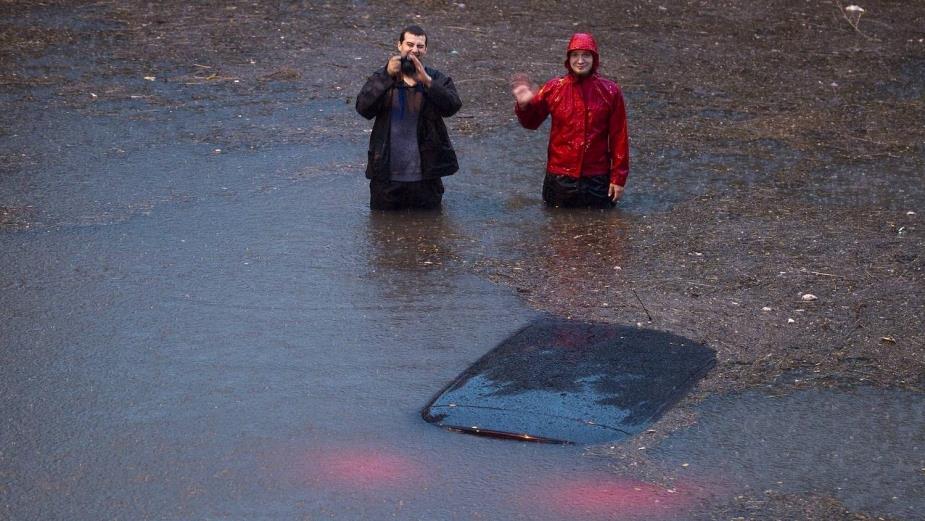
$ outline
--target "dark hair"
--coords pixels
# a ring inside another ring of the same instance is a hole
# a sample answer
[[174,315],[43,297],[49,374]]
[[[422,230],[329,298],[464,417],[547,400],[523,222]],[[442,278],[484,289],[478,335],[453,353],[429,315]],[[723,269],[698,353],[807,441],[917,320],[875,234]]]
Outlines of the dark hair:
[[425,40],[425,47],[427,44],[427,35],[424,30],[420,26],[416,25],[409,25],[402,30],[400,34],[398,42],[402,43],[404,40],[406,32],[416,36],[423,36]]

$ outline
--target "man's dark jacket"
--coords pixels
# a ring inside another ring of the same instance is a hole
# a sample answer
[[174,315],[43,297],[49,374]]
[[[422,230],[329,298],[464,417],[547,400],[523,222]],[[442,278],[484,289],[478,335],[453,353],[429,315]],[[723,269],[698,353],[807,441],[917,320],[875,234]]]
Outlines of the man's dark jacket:
[[[422,178],[433,179],[454,174],[458,169],[457,158],[442,118],[453,116],[461,107],[461,102],[451,78],[432,68],[425,67],[426,72],[432,78],[431,87],[424,87],[424,100],[419,114],[417,131]],[[356,99],[356,111],[367,119],[376,118],[370,139],[366,175],[367,179],[386,180],[390,179],[390,121],[391,107],[389,101],[396,81],[383,66],[369,77]]]

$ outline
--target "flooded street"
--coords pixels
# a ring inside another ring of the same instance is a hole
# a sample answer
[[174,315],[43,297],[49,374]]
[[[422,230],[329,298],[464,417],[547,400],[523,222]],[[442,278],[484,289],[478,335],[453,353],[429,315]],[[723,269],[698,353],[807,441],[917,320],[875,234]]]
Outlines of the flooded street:
[[[29,188],[49,211],[32,228],[4,233],[4,349],[3,353],[5,510],[10,519],[190,518],[275,519],[318,516],[345,519],[417,518],[574,519],[577,508],[583,519],[686,519],[704,503],[726,504],[739,487],[830,491],[854,509],[914,519],[922,510],[925,410],[923,395],[879,392],[803,394],[781,399],[754,394],[707,403],[697,426],[668,437],[649,465],[660,468],[655,476],[608,458],[607,449],[526,444],[454,434],[426,424],[419,416],[421,406],[460,371],[537,316],[515,292],[468,273],[488,249],[503,252],[519,241],[568,240],[591,219],[622,234],[632,230],[632,209],[612,212],[556,212],[543,209],[534,190],[508,194],[488,170],[493,160],[469,153],[471,176],[485,182],[449,182],[444,212],[380,213],[366,209],[366,185],[359,176],[322,172],[333,164],[354,164],[363,149],[360,141],[314,148],[308,156],[291,147],[217,152],[205,147],[164,147],[143,132],[126,141],[111,117],[82,117],[36,131],[93,142],[35,170]],[[855,465],[875,466],[872,482],[846,482]],[[197,128],[196,117],[180,110],[167,118],[173,127]],[[138,151],[111,158],[96,155],[117,146]],[[492,147],[463,140],[461,150]],[[328,107],[350,118],[349,107]],[[266,120],[295,116],[269,113]],[[306,109],[299,118],[318,117]],[[830,446],[834,439],[854,441]]]
[[[486,519],[490,520],[925,519],[925,290],[923,149],[921,143],[922,50],[897,12],[881,13],[910,47],[877,88],[885,104],[850,155],[827,124],[744,97],[742,83],[763,83],[763,71],[678,91],[648,75],[643,65],[687,53],[658,39],[667,31],[658,9],[639,13],[611,70],[620,65],[630,113],[634,164],[625,196],[613,211],[546,209],[540,196],[548,126],[529,133],[514,122],[504,70],[539,36],[521,35],[521,14],[481,5],[414,5],[408,8],[440,35],[433,60],[454,76],[465,104],[448,124],[461,169],[448,179],[441,212],[370,212],[364,171],[370,124],[353,111],[354,96],[403,21],[381,3],[180,6],[151,7],[116,3],[34,5],[11,1],[0,12],[0,296],[0,519],[87,520]],[[573,445],[526,443],[454,433],[423,421],[422,409],[457,376],[524,327],[550,317],[555,321],[591,322],[707,346],[715,367],[663,415],[618,441]],[[557,39],[581,23],[604,35],[610,22],[555,16],[558,8],[525,2],[520,10],[551,17]],[[738,45],[781,36],[766,28],[732,38],[716,23],[717,52],[736,62]],[[537,74],[558,74],[560,41],[552,38],[525,67]],[[881,35],[878,49],[895,53],[906,44]],[[812,105],[823,113],[841,102],[827,96]],[[484,33],[496,37],[499,48],[478,45]],[[893,114],[899,131],[876,126]],[[332,41],[311,37],[332,30]]]
[[[342,519],[419,518],[438,511],[447,516],[564,519],[566,514],[536,510],[530,498],[552,483],[606,472],[608,460],[583,458],[581,449],[515,444],[452,434],[421,421],[419,408],[454,375],[535,316],[508,290],[466,274],[461,267],[498,237],[482,233],[473,206],[492,207],[492,195],[471,194],[476,203],[449,206],[443,214],[381,214],[367,211],[362,180],[330,173],[289,180],[284,173],[317,167],[283,149],[262,153],[174,150],[151,165],[143,157],[113,160],[68,157],[68,163],[87,165],[79,176],[92,203],[71,206],[46,203],[59,211],[31,229],[4,234],[4,394],[6,421],[4,432],[5,509],[11,519],[189,518],[278,519],[331,514]],[[78,136],[119,136],[107,118],[83,118],[69,129],[59,119],[57,132]],[[355,143],[315,155],[326,165],[328,156],[352,159],[362,147]],[[51,173],[35,193],[63,197]],[[126,181],[125,164],[134,165],[149,188]],[[200,174],[189,185],[172,186],[179,170]],[[93,148],[147,147],[118,138]],[[641,482],[645,498],[668,494],[660,487]],[[630,506],[641,514],[659,505],[639,498]],[[450,201],[462,201],[469,195],[456,186]],[[492,212],[498,220],[512,220],[500,206]],[[626,487],[637,482],[624,477],[612,486]],[[542,215],[537,204],[523,211]],[[192,122],[179,114],[177,124]]]

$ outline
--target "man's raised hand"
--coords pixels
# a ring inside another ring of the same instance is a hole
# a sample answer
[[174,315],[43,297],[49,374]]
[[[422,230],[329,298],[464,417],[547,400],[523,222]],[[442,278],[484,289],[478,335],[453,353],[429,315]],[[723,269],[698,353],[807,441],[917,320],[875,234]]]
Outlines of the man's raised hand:
[[426,87],[430,87],[432,79],[427,73],[421,61],[413,53],[409,53],[407,56],[411,59],[415,66],[416,71],[415,75],[413,79],[417,82],[421,83]]
[[395,55],[389,58],[387,65],[387,73],[391,76],[396,78],[400,78],[401,64],[401,55]]

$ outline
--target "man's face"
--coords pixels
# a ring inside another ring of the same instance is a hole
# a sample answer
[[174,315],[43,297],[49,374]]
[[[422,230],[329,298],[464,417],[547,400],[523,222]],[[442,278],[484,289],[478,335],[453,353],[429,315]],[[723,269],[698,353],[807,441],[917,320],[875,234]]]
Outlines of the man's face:
[[398,43],[398,50],[402,57],[406,56],[410,53],[412,53],[420,60],[426,55],[426,37],[422,35],[420,36],[406,32],[404,35],[404,40]]
[[579,50],[569,52],[569,65],[574,73],[580,76],[585,76],[591,73],[594,57],[591,51]]

